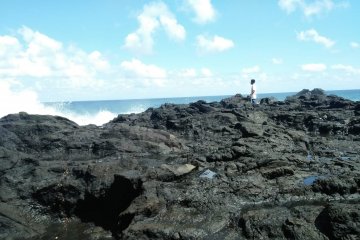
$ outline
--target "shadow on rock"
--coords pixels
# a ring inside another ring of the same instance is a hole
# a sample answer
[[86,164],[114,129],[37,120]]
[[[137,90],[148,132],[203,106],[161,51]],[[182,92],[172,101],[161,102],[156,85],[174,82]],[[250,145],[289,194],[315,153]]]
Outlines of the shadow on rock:
[[126,229],[132,220],[133,216],[131,215],[126,215],[119,218],[119,214],[127,208],[136,197],[140,195],[141,191],[141,183],[136,183],[136,186],[128,179],[122,176],[115,176],[115,179],[109,189],[104,192],[103,196],[98,197],[86,192],[84,200],[79,200],[76,205],[75,214],[84,222],[93,222],[95,225],[103,227],[105,230],[109,230],[116,236]]

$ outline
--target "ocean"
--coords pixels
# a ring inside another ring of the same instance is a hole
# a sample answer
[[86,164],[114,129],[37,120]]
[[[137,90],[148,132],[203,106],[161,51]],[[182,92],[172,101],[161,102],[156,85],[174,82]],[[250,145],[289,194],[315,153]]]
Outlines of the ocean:
[[[27,104],[23,111],[33,114],[42,114],[57,115],[65,117],[75,122],[80,125],[94,124],[99,126],[104,124],[115,118],[119,114],[140,113],[151,107],[158,107],[165,103],[182,104],[186,104],[200,100],[203,100],[209,102],[219,101],[230,96],[231,95],[224,95],[220,96],[204,96],[192,97],[170,98],[137,99],[121,100],[84,101],[61,102],[33,103]],[[334,91],[326,91],[326,94],[331,94],[355,101],[360,101],[360,90],[336,90]],[[258,94],[258,99],[271,96],[281,101],[287,97],[296,94],[295,92],[288,92],[286,93],[272,93]],[[5,116],[3,112],[0,117]]]

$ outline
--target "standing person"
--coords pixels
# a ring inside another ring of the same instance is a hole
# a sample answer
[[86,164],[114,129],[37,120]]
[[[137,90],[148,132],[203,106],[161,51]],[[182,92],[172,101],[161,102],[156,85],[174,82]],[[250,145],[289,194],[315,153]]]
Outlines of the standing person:
[[251,81],[251,91],[250,96],[251,102],[254,106],[256,103],[256,96],[257,92],[256,88],[255,81],[253,78]]

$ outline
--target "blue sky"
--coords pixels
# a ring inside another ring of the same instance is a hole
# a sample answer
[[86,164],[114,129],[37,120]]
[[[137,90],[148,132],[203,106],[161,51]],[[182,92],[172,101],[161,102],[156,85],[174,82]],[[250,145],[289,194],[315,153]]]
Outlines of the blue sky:
[[300,91],[305,88],[322,88],[326,90],[351,89],[360,89],[360,5],[360,1],[354,0],[224,0],[165,0],[161,1],[125,0],[80,0],[74,1],[0,0],[0,95],[11,97],[17,94],[27,94],[44,101],[94,100],[194,96],[248,94],[250,78],[256,79],[258,91],[263,93]]

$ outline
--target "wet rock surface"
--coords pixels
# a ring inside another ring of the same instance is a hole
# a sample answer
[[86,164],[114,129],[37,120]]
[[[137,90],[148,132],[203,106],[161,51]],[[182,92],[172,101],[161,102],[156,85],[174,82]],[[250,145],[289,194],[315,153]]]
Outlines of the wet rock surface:
[[[140,114],[121,115],[102,127],[90,125],[82,127],[62,117],[30,115],[23,113],[9,115],[0,119],[0,239],[102,239],[331,239],[358,239],[360,232],[360,103],[333,96],[328,96],[320,89],[302,91],[282,102],[272,98],[264,99],[255,108],[241,94],[218,102],[208,103],[202,101],[181,105],[167,104],[155,109],[151,108]],[[208,170],[208,176],[201,175]]]

